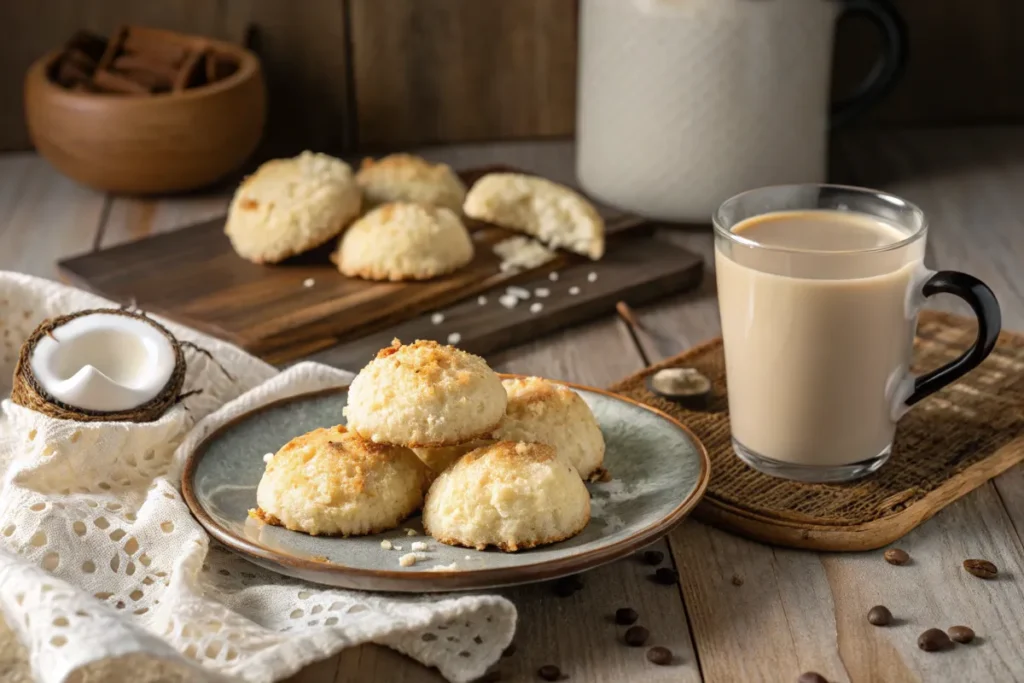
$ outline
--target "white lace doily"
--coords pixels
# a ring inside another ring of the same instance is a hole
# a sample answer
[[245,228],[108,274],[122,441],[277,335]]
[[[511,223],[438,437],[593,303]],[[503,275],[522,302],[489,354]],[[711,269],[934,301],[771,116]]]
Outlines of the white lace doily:
[[[46,683],[77,681],[274,681],[347,647],[371,641],[391,646],[459,683],[481,676],[511,640],[517,615],[512,604],[500,596],[396,596],[330,589],[282,577],[248,563],[213,543],[188,512],[177,487],[185,453],[205,434],[234,415],[281,396],[347,383],[352,375],[320,364],[302,363],[282,373],[230,345],[170,323],[173,333],[210,351],[218,363],[190,352],[185,391],[200,390],[150,424],[58,421],[5,400],[0,408],[0,604],[8,624],[26,645],[34,676]],[[20,344],[44,318],[85,308],[114,305],[96,296],[30,276],[0,272],[0,390],[7,395]]]

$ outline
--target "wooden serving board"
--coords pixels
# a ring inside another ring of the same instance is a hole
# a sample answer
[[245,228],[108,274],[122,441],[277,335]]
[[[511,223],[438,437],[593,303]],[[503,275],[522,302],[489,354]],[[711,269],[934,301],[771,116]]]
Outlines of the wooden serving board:
[[[213,220],[59,262],[61,273],[75,284],[119,302],[129,303],[234,343],[271,362],[280,363],[304,357],[409,321],[424,314],[469,298],[475,306],[477,294],[492,294],[494,308],[503,311],[496,299],[506,286],[535,280],[554,270],[579,268],[583,274],[596,273],[601,287],[581,287],[581,293],[531,316],[531,336],[502,334],[509,317],[480,313],[475,329],[493,350],[499,337],[508,345],[612,309],[615,300],[610,292],[620,287],[636,303],[696,285],[700,280],[703,264],[701,257],[657,239],[653,226],[636,217],[597,204],[606,222],[607,244],[605,258],[596,262],[563,251],[542,267],[514,274],[501,272],[491,246],[515,233],[489,224],[468,222],[477,251],[472,263],[449,276],[422,282],[371,282],[342,276],[327,259],[333,243],[275,266],[256,265],[237,257],[223,231],[224,218]],[[485,173],[508,168],[493,167],[460,173],[468,185]],[[466,343],[477,337],[464,333]]]
[[[731,447],[724,360],[719,338],[649,368],[613,386],[611,390],[670,413],[692,429],[708,449],[712,463],[710,484],[694,515],[705,522],[752,539],[773,544],[822,551],[858,551],[875,549],[893,542],[949,504],[1024,459],[1024,335],[1003,332],[989,358],[967,376],[922,401],[900,421],[893,454],[889,462],[873,475],[849,484],[808,484],[775,478],[753,470],[736,457]],[[951,361],[974,342],[976,326],[973,320],[934,311],[921,313],[915,344],[914,372],[921,372]],[[691,411],[648,391],[644,378],[660,369],[674,366],[695,367],[713,382],[713,397],[707,411]]]

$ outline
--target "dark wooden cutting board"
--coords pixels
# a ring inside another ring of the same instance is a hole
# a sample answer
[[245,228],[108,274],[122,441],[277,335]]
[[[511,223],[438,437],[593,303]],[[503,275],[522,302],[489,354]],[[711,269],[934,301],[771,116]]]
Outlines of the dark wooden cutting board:
[[[470,222],[477,254],[471,264],[450,276],[423,282],[378,283],[343,277],[327,259],[331,245],[275,266],[254,265],[236,256],[223,232],[224,217],[59,262],[62,274],[75,284],[119,302],[130,303],[234,343],[271,362],[280,363],[305,356],[388,329],[457,302],[483,294],[491,295],[493,308],[513,315],[487,315],[478,310],[479,324],[472,329],[492,339],[507,338],[511,344],[521,340],[523,329],[511,335],[499,333],[518,312],[505,310],[496,300],[508,285],[545,278],[550,271],[570,269],[584,274],[579,293],[528,316],[534,335],[609,311],[621,289],[633,303],[691,287],[700,281],[703,264],[698,256],[658,239],[652,225],[607,207],[597,206],[606,220],[607,245],[605,258],[597,262],[563,252],[541,268],[515,274],[501,273],[491,246],[514,233],[495,226]],[[496,167],[461,173],[467,184]],[[597,273],[595,283],[585,281],[590,272]],[[466,343],[474,336],[466,330]]]

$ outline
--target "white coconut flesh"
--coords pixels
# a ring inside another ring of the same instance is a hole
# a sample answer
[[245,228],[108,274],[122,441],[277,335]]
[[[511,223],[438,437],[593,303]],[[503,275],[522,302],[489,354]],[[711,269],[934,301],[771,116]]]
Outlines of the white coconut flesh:
[[114,314],[95,313],[72,319],[39,339],[30,357],[30,368],[38,383],[53,398],[76,409],[101,412],[125,411],[144,405],[157,397],[167,385],[175,368],[175,351],[169,339],[156,327],[140,319]]

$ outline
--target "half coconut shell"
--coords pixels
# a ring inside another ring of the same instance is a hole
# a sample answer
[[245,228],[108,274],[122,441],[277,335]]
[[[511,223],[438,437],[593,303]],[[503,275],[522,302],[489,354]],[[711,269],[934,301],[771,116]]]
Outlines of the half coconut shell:
[[[110,309],[89,309],[45,320],[39,325],[22,345],[14,374],[11,398],[14,403],[54,418],[79,421],[109,421],[150,422],[158,419],[179,400],[184,382],[187,366],[182,345],[169,330],[142,313],[114,308]],[[49,394],[33,373],[30,360],[37,344],[45,336],[52,336],[54,331],[71,321],[91,314],[122,315],[143,322],[153,327],[169,341],[174,353],[174,368],[166,384],[156,397],[145,403],[130,409],[110,412],[86,410],[61,402]]]

